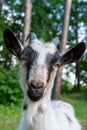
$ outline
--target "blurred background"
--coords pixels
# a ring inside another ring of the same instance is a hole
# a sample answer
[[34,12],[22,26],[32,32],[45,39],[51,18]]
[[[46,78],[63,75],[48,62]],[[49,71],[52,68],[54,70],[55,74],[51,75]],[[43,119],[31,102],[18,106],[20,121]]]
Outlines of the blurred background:
[[[8,27],[12,29],[17,37],[22,43],[23,39],[23,36],[25,16],[25,12],[26,10],[25,5],[27,1],[28,0],[0,0],[0,130],[16,130],[20,119],[21,113],[21,109],[20,109],[23,96],[22,92],[20,89],[19,81],[18,64],[15,59],[15,57],[10,54],[7,49],[4,45],[3,38],[3,33],[4,29],[8,28]],[[87,48],[84,54],[81,58],[79,62],[65,66],[63,70],[62,83],[61,91],[59,91],[58,95],[57,95],[59,99],[66,101],[72,104],[74,107],[78,118],[83,127],[83,130],[87,130]],[[44,39],[44,41],[51,41],[55,36],[59,36],[60,40],[61,38],[63,24],[64,12],[65,5],[64,7],[66,0],[60,0],[32,0],[32,10],[30,16],[31,14],[31,20],[26,22],[28,23],[27,24],[31,25],[30,30],[30,31],[35,32],[40,39]],[[66,48],[68,49],[72,47],[82,41],[84,41],[87,47],[87,0],[72,0],[70,20],[68,32],[68,40],[67,38]],[[30,4],[29,7],[27,8],[30,8]]]

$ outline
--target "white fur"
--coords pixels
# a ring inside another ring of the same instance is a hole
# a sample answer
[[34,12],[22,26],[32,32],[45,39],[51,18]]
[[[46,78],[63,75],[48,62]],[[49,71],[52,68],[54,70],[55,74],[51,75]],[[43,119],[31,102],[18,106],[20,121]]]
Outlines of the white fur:
[[[46,44],[44,45],[38,40],[32,42],[31,46],[34,50],[38,51],[39,55],[38,59],[37,60],[37,66],[33,65],[30,72],[29,82],[34,78],[42,78],[39,80],[43,80],[46,86],[43,97],[38,101],[36,102],[31,101],[27,95],[26,93],[27,91],[27,81],[25,81],[26,68],[25,67],[23,63],[24,62],[20,63],[21,83],[21,87],[24,93],[24,98],[23,107],[26,103],[27,105],[27,109],[25,110],[23,110],[22,117],[18,130],[81,130],[81,127],[75,116],[73,108],[70,104],[60,101],[51,101],[50,96],[51,98],[51,93],[54,82],[54,79],[56,74],[57,68],[54,68],[54,71],[51,76],[50,79],[49,83],[46,84],[47,72],[46,68],[45,67],[44,60],[45,62],[46,55],[49,51],[50,54],[52,54],[56,51],[56,47],[52,44]],[[35,73],[36,72],[35,67],[38,71],[39,74],[36,74]],[[44,67],[41,69],[42,65]],[[34,77],[34,73],[36,75]],[[40,76],[42,77],[38,77],[38,75]]]
[[[81,127],[76,118],[74,114],[73,107],[68,104],[61,101],[50,101],[45,98],[46,99],[42,98],[44,99],[39,102],[35,103],[29,101],[27,102],[28,104],[28,109],[24,111],[23,110],[23,115],[20,123],[19,130],[50,130],[48,129],[55,130],[81,130]],[[70,122],[69,120],[68,118],[70,118]]]

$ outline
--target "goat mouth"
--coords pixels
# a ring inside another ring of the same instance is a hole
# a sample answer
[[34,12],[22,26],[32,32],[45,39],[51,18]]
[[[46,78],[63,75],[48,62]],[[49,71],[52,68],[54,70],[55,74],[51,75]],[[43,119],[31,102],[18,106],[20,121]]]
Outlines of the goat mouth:
[[40,89],[34,89],[29,86],[27,93],[30,99],[35,102],[40,100],[42,97],[44,92],[44,88]]

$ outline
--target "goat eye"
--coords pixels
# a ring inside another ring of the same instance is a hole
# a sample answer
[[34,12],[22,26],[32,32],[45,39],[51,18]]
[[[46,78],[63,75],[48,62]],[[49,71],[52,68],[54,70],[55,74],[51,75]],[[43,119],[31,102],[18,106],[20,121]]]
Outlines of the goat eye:
[[60,64],[58,62],[53,65],[58,68],[60,67]]

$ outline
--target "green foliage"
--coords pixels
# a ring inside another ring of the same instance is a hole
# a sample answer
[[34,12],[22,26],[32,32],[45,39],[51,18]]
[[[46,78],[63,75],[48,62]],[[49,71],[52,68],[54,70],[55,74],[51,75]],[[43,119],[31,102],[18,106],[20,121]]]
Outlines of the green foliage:
[[12,103],[12,102],[16,104],[20,103],[22,98],[22,92],[21,92],[19,83],[18,78],[18,73],[15,67],[12,67],[8,70],[3,67],[4,66],[0,66],[0,104],[5,104]]
[[0,105],[0,130],[17,130],[20,116],[21,111],[20,113],[20,106],[14,105],[15,104],[11,104],[9,105]]
[[81,70],[83,70],[81,73],[81,78],[83,81],[82,80],[82,85],[85,85],[87,88],[87,60],[83,60],[85,61],[81,61],[81,65],[80,66]]
[[58,0],[52,1],[53,0],[48,1],[50,0],[45,0],[41,1],[33,0],[33,4],[32,17],[31,30],[35,32],[39,37],[45,39],[43,40],[49,41],[54,37],[58,35],[61,35],[62,25],[63,18],[64,6],[64,2],[63,0],[57,1]]
[[73,84],[66,80],[62,80],[62,93],[69,92],[71,92],[73,88]]

